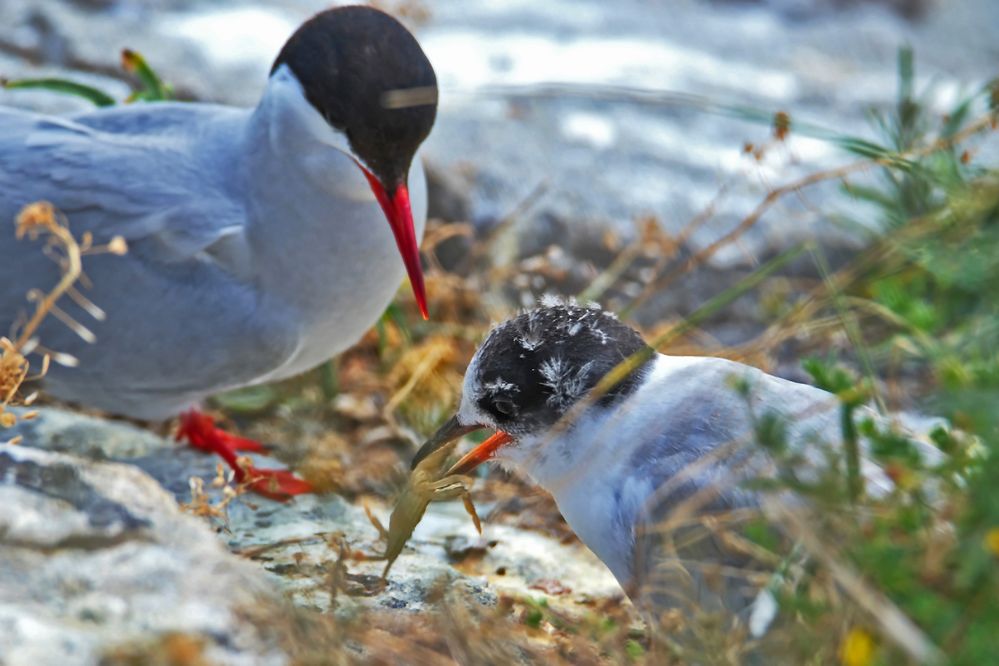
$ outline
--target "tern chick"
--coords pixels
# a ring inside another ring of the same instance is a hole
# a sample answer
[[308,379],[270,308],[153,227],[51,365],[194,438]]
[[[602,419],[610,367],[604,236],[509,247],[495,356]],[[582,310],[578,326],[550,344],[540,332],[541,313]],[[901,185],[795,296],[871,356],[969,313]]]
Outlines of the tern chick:
[[[756,444],[755,422],[767,412],[784,419],[788,447],[801,450],[810,465],[828,464],[819,445],[839,437],[839,402],[835,396],[815,387],[775,377],[746,365],[718,358],[669,356],[653,352],[638,333],[606,311],[570,304],[541,306],[494,327],[467,367],[459,410],[417,453],[414,464],[461,435],[484,427],[497,432],[458,461],[446,474],[467,473],[489,459],[516,468],[552,494],[567,523],[609,569],[640,608],[724,609],[749,620],[760,586],[734,574],[749,565],[749,558],[715,538],[708,526],[757,516],[765,496],[743,482],[773,472],[766,450]],[[865,459],[863,472],[873,493],[891,487],[890,479],[872,462]],[[628,358],[637,363],[618,382],[595,387]]]

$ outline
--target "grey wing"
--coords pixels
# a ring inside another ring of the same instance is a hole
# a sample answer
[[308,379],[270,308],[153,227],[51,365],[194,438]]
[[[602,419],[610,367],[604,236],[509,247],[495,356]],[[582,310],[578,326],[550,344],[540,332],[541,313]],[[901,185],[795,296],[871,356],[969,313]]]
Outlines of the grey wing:
[[[40,199],[52,202],[70,219],[73,232],[90,231],[99,243],[118,235],[131,242],[144,241],[148,258],[178,262],[201,251],[232,232],[242,218],[232,202],[205,181],[203,165],[195,161],[189,138],[178,132],[143,135],[103,131],[81,122],[0,108],[0,220],[11,221],[24,206]],[[141,118],[151,115],[142,108],[128,114],[108,115],[118,120],[104,124],[118,128],[130,126],[124,119],[132,117],[132,126],[142,127]],[[100,114],[92,114],[93,124],[100,126]]]
[[23,205],[44,198],[63,210],[75,235],[88,230],[99,244],[118,234],[129,240],[129,252],[123,257],[100,255],[86,258],[84,268],[94,286],[86,294],[108,313],[106,322],[95,321],[69,301],[60,304],[76,319],[94,330],[98,344],[86,344],[57,320],[47,319],[40,334],[44,345],[79,358],[78,369],[53,367],[45,381],[58,397],[141,418],[159,418],[216,391],[251,383],[288,360],[300,344],[294,318],[278,306],[260,307],[260,294],[214,251],[240,233],[245,214],[216,181],[223,177],[217,164],[194,163],[190,142],[204,139],[181,131],[158,132],[152,138],[102,131],[96,125],[135,127],[126,118],[145,110],[121,111],[112,120],[96,113],[90,124],[0,109],[0,334],[6,335],[19,314],[29,309],[24,295],[30,287],[47,288],[58,280],[58,270],[35,243],[14,240],[12,221]]
[[192,126],[203,126],[219,119],[230,120],[245,116],[247,110],[224,106],[200,103],[178,102],[158,102],[154,105],[142,104],[125,104],[97,109],[69,116],[69,119],[78,124],[96,130],[121,136],[127,135],[144,136],[178,133],[183,134],[189,131]]

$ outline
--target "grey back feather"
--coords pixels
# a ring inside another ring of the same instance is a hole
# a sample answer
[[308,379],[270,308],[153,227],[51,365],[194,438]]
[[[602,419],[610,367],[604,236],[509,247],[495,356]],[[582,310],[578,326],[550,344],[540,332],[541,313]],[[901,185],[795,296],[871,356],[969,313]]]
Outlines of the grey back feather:
[[[71,219],[74,232],[90,231],[99,243],[119,235],[138,247],[148,260],[181,261],[209,247],[229,229],[234,216],[224,210],[234,205],[221,178],[215,187],[203,177],[220,169],[207,162],[225,156],[207,147],[192,150],[191,142],[200,139],[185,134],[181,127],[198,127],[197,121],[207,110],[191,104],[189,109],[157,109],[155,115],[140,107],[131,107],[111,113],[89,114],[71,120],[0,109],[0,215],[0,220],[10,221],[24,205],[37,200],[49,200]],[[152,135],[142,134],[142,128],[163,127],[170,124],[175,130]],[[191,156],[205,155],[204,159],[192,161]],[[161,120],[159,111],[168,111]]]
[[[13,221],[24,205],[39,200],[49,201],[65,214],[76,238],[89,231],[98,245],[120,235],[129,242],[127,256],[98,255],[85,259],[85,274],[98,290],[92,298],[109,313],[107,322],[97,322],[70,301],[59,303],[69,314],[97,334],[100,345],[88,345],[61,323],[49,317],[39,334],[46,347],[78,357],[81,366],[73,371],[54,366],[45,381],[53,394],[119,413],[146,418],[163,418],[219,389],[243,384],[270,371],[293,353],[298,343],[293,316],[282,316],[277,305],[269,318],[256,317],[260,296],[238,278],[238,268],[227,265],[225,253],[213,254],[247,217],[233,189],[240,187],[238,165],[227,164],[234,149],[233,134],[250,112],[192,104],[124,107],[63,119],[0,108],[0,333],[5,335],[30,308],[24,296],[30,288],[50,289],[60,277],[56,265],[42,253],[41,242],[15,241]],[[239,354],[219,353],[221,345],[238,344],[247,351]],[[135,307],[136,294],[146,294],[141,307]],[[161,130],[152,136],[142,133],[148,128]]]

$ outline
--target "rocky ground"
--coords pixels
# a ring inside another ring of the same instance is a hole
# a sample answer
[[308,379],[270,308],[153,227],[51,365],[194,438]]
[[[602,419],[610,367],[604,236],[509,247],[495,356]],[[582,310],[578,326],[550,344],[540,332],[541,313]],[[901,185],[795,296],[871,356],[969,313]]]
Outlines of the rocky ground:
[[[905,42],[914,45],[921,82],[933,81],[940,110],[993,73],[999,41],[999,6],[990,0],[861,3],[803,0],[763,2],[671,2],[576,0],[542,2],[379,2],[407,17],[436,67],[443,92],[439,120],[424,152],[432,174],[432,212],[438,230],[466,223],[474,240],[491,242],[492,262],[521,275],[491,290],[482,300],[494,317],[554,286],[573,294],[591,285],[650,219],[657,242],[674,242],[674,262],[701,251],[740,222],[772,185],[845,161],[829,143],[796,134],[758,159],[744,152],[744,143],[768,144],[771,128],[721,106],[778,111],[839,133],[871,136],[865,113],[894,99],[896,49]],[[48,408],[0,438],[24,435],[19,446],[0,446],[0,664],[147,663],[151,655],[166,655],[164,663],[287,663],[317,656],[302,647],[302,627],[331,617],[346,624],[374,612],[380,620],[368,627],[387,646],[400,618],[417,618],[446,591],[474,614],[505,605],[510,598],[544,598],[556,611],[583,615],[601,604],[621,605],[621,592],[601,563],[548,520],[529,521],[532,510],[550,516],[550,502],[520,503],[520,520],[489,522],[479,538],[459,503],[433,506],[383,589],[376,583],[382,564],[363,558],[383,548],[362,507],[366,502],[384,522],[412,442],[395,434],[392,446],[353,441],[346,431],[337,451],[356,467],[382,459],[381,478],[283,504],[243,495],[220,508],[224,490],[212,487],[216,461],[138,427]],[[0,7],[0,75],[11,78],[54,74],[76,78],[126,95],[117,60],[120,47],[138,48],[183,97],[253,105],[275,52],[296,24],[326,3],[183,0],[4,0]],[[649,297],[633,316],[648,326],[684,315],[767,259],[805,239],[820,241],[831,255],[849,255],[865,236],[842,219],[863,217],[861,209],[828,206],[836,182],[784,202],[739,239],[711,256],[704,267]],[[710,325],[708,346],[742,342],[761,330],[760,301],[745,298]],[[603,299],[615,308],[627,303],[665,268],[640,261]],[[0,90],[0,103],[63,112],[80,108],[80,102],[43,93]],[[315,440],[336,421],[313,421],[272,431],[248,418],[240,425],[263,430],[285,445]],[[458,276],[478,271],[461,261],[468,248],[459,240],[439,245],[437,257]],[[338,635],[329,645],[349,646],[344,660],[370,658],[371,644]],[[422,643],[427,663],[464,649],[454,635],[445,635],[445,648]],[[299,413],[285,402],[267,412],[270,424]],[[490,494],[479,508],[484,515],[505,499]],[[204,479],[207,495],[192,494],[191,477]],[[368,463],[349,456],[363,444]],[[508,502],[498,513],[517,513]]]
[[[428,598],[439,597],[441,588],[484,610],[493,607],[501,596],[550,597],[553,608],[582,609],[601,599],[619,600],[621,592],[603,565],[576,542],[565,543],[544,534],[491,524],[478,536],[460,505],[435,505],[392,570],[387,586],[380,585],[381,561],[365,561],[385,549],[363,509],[332,493],[277,503],[251,495],[242,496],[222,511],[215,511],[223,492],[211,486],[218,461],[134,426],[102,420],[51,407],[3,434],[24,437],[21,445],[0,447],[0,664],[91,664],[103,659],[122,664],[127,656],[154,649],[193,651],[209,663],[286,664],[297,649],[292,632],[273,621],[285,598],[300,609],[349,618],[368,609],[403,615],[428,612]],[[207,480],[207,493],[192,504],[191,477]],[[373,510],[387,524],[388,505],[374,503]]]

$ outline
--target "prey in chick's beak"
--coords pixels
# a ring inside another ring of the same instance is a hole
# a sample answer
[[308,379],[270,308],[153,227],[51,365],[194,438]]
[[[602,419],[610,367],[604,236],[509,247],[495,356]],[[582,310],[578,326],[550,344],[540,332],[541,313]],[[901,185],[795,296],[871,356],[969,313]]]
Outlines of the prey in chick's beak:
[[[493,457],[498,449],[513,441],[513,437],[500,430],[475,447],[450,468],[444,476],[459,474],[466,474]],[[453,416],[432,436],[423,444],[414,457],[410,468],[415,468],[422,460],[449,443],[462,436],[481,429],[485,427],[477,424],[464,425],[459,422],[457,416]]]

